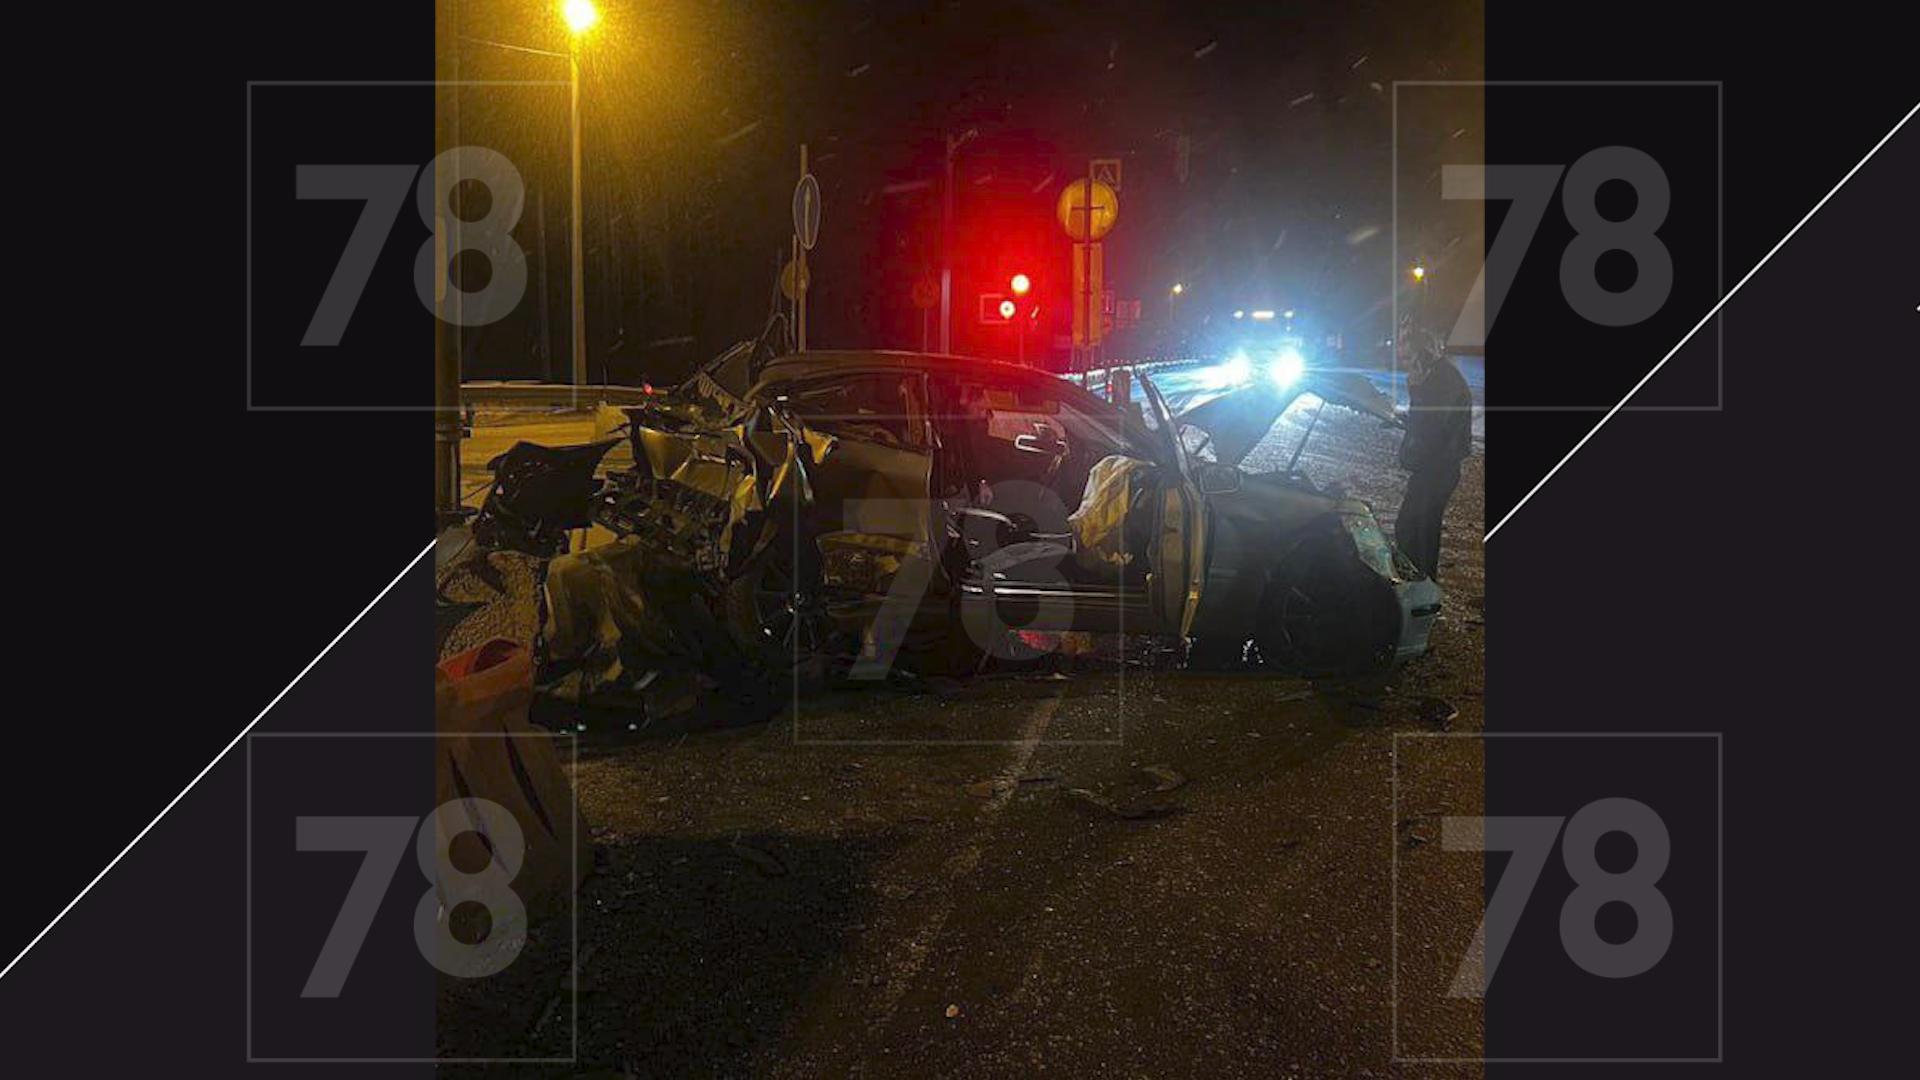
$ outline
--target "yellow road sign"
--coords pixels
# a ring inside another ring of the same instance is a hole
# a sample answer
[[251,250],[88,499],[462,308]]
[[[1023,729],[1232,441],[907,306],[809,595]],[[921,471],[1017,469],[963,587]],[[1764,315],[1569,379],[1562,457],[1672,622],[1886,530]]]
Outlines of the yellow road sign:
[[1103,238],[1112,228],[1118,213],[1118,195],[1107,183],[1091,182],[1091,215],[1088,211],[1089,195],[1089,180],[1082,178],[1066,184],[1056,204],[1056,216],[1069,236],[1076,241],[1088,240],[1089,216],[1091,220],[1091,239],[1096,240]]
[[[783,294],[791,301],[796,298],[795,278],[796,268],[794,261],[790,259],[784,264],[780,277],[780,287]],[[800,283],[803,288],[810,288],[810,281],[811,273],[810,268],[802,267],[799,272],[800,276]]]

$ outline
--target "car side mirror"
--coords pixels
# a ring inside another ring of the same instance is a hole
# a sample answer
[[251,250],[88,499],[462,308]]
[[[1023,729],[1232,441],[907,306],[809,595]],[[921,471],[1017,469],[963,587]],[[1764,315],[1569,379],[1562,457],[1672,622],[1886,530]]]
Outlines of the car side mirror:
[[1196,482],[1201,492],[1207,495],[1228,494],[1238,491],[1241,486],[1241,472],[1236,466],[1211,463],[1201,465],[1196,474]]

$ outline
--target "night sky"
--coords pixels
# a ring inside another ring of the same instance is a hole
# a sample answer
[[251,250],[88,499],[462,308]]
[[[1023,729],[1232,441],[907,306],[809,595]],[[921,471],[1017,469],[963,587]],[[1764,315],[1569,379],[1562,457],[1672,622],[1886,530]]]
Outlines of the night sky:
[[[1108,282],[1120,299],[1141,300],[1143,325],[1110,341],[1113,355],[1159,355],[1199,341],[1203,320],[1242,307],[1296,307],[1353,341],[1377,341],[1388,332],[1387,284],[1395,279],[1392,245],[1392,82],[1483,78],[1481,3],[1139,4],[1077,5],[989,2],[710,3],[607,0],[584,55],[586,227],[593,378],[669,381],[764,324],[790,232],[788,205],[803,141],[823,190],[824,224],[813,260],[810,344],[917,349],[922,322],[910,299],[914,280],[937,273],[942,133],[977,132],[956,157],[955,352],[1011,356],[1006,329],[977,325],[974,300],[1016,268],[1033,274],[1046,328],[1032,340],[1042,350],[1064,330],[1069,248],[1051,213],[1062,184],[1095,156],[1124,159],[1121,216],[1107,246]],[[470,87],[463,93],[461,141],[495,147],[520,164],[531,190],[518,238],[530,252],[540,252],[539,209],[544,188],[550,334],[544,334],[537,286],[518,312],[470,343],[467,377],[562,377],[566,350],[566,89],[555,87]],[[1456,159],[1481,136],[1478,108],[1459,107],[1460,115],[1431,118],[1401,138],[1402,245],[1479,248],[1477,213],[1439,220],[1437,153]],[[561,50],[567,41],[550,4],[528,0],[466,0],[460,14],[465,37]],[[468,42],[461,49],[463,80],[565,79],[565,63]],[[1174,308],[1167,290],[1177,280],[1188,288]],[[561,366],[542,369],[548,341]]]

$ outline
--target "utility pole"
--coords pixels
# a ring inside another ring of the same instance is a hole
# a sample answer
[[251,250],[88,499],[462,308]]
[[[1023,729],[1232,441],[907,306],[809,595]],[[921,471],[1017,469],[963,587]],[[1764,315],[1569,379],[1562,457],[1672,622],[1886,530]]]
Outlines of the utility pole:
[[[805,352],[807,348],[807,289],[808,281],[806,255],[808,246],[796,236],[795,244],[796,346],[798,352]],[[803,142],[799,147],[800,159],[800,176],[803,182],[808,175],[808,147]]]
[[953,191],[954,157],[957,145],[952,135],[942,133],[945,145],[940,234],[941,258],[940,298],[940,353],[951,354],[951,221],[953,210]]
[[977,129],[970,128],[958,136],[943,133],[945,151],[940,232],[940,243],[942,264],[940,286],[940,353],[949,355],[952,351],[951,334],[952,269],[951,264],[954,175],[954,166],[957,150],[977,134]]
[[570,84],[571,170],[571,219],[570,223],[572,380],[577,401],[579,390],[587,383],[587,358],[585,316],[582,187],[579,46],[576,36],[569,46]]
[[548,263],[550,250],[548,242],[544,201],[545,183],[536,189],[537,240],[540,252],[539,269],[541,347],[542,363],[541,378],[546,379],[556,378],[555,359],[552,355],[552,344]]
[[[458,342],[447,317],[452,290],[448,288],[444,256],[447,250],[449,221],[444,215],[434,222],[437,246],[434,333],[434,501],[437,528],[452,523],[460,508],[461,393]],[[435,155],[458,144],[457,4],[452,0],[439,0],[436,13],[436,42]]]

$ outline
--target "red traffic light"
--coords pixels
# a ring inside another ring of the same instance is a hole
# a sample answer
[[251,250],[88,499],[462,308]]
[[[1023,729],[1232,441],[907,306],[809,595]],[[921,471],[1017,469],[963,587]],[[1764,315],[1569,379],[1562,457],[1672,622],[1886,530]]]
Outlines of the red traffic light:
[[[1031,280],[1025,273],[1015,273],[1010,280],[1010,289],[1016,297],[1023,297],[1031,290]],[[1009,311],[1008,315],[1009,319],[1013,313]]]

